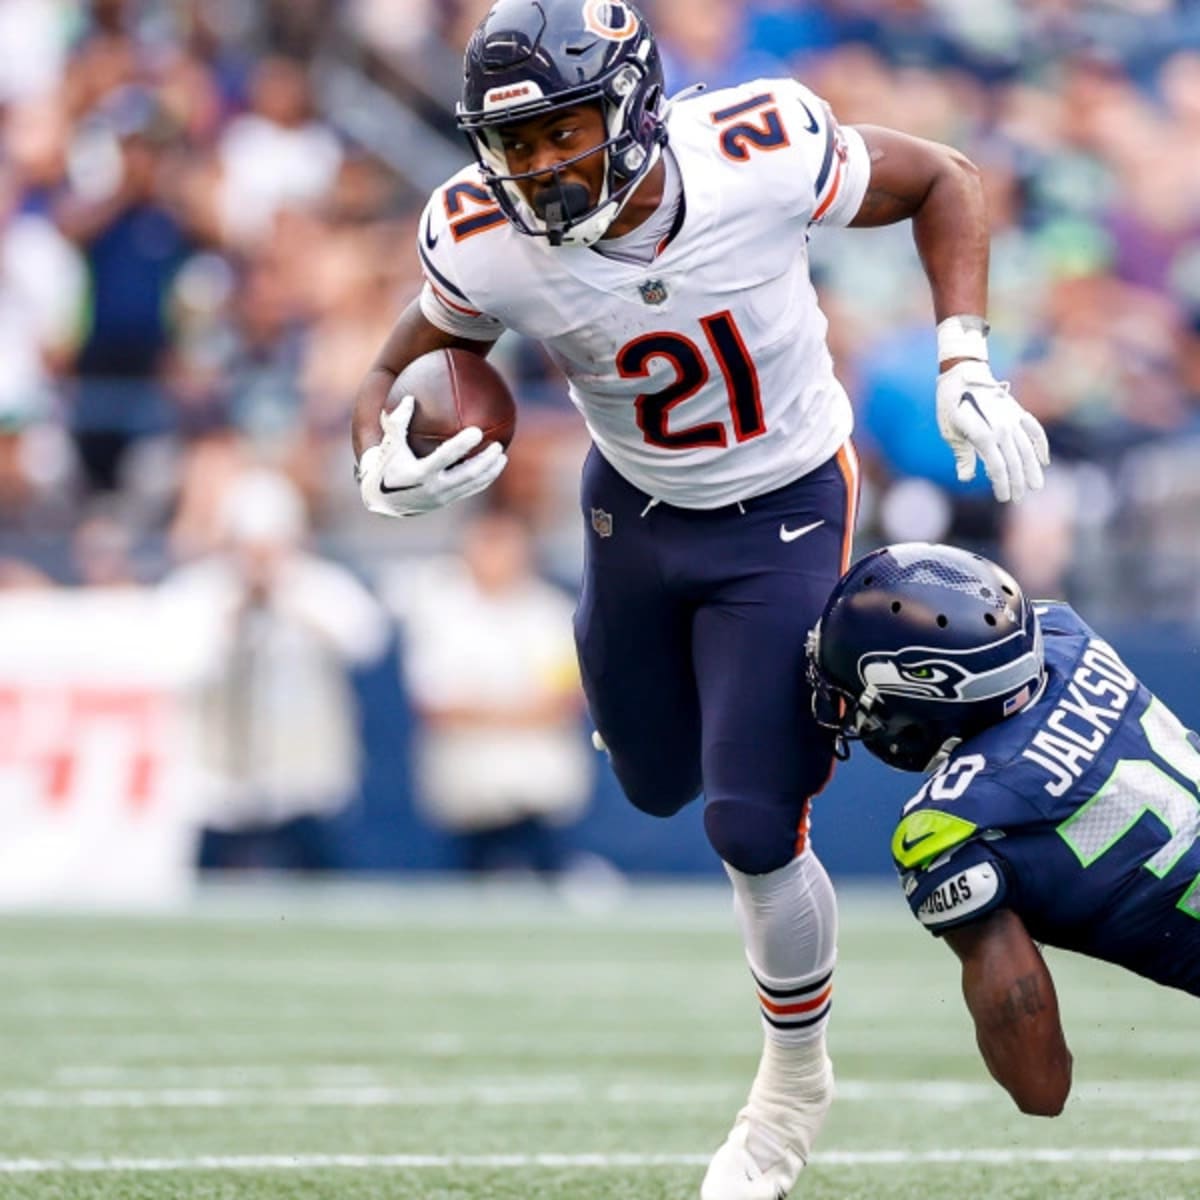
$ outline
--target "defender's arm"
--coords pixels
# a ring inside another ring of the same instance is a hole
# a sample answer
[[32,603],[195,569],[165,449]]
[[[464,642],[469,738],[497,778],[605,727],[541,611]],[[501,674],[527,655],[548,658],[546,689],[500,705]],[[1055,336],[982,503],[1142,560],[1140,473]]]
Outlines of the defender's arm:
[[999,909],[984,918],[945,932],[944,939],[961,961],[963,994],[975,1024],[977,1043],[991,1075],[1007,1090],[1021,1111],[1030,1115],[1055,1116],[1062,1112],[1071,1086],[1072,1056],[1065,1042],[1053,980],[1043,958],[1018,915],[1009,909]]

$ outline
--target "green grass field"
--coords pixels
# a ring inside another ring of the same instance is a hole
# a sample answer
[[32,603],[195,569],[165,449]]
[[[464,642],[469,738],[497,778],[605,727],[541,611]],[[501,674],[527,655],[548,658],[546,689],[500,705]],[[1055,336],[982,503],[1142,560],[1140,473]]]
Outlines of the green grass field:
[[[191,914],[167,917],[6,916],[0,923],[4,984],[0,997],[0,1195],[6,1200],[276,1200],[515,1200],[620,1198],[694,1200],[705,1161],[739,1107],[758,1059],[758,1020],[724,890],[719,887],[636,889],[612,906],[584,910],[525,891],[450,888],[269,890],[206,894]],[[840,1094],[814,1160],[794,1195],[810,1199],[1194,1200],[1200,1196],[1200,1043],[1195,1002],[1100,965],[1051,954],[1077,1068],[1075,1093],[1064,1116],[1052,1122],[1021,1117],[987,1077],[974,1051],[952,956],[919,929],[895,893],[845,890],[832,1041]]]

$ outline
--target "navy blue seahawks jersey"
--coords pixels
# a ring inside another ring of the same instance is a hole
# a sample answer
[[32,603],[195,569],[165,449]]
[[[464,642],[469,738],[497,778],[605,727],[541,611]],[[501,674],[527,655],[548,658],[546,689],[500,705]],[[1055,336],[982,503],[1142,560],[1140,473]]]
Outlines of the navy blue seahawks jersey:
[[1048,681],[1041,696],[1028,708],[960,745],[905,808],[891,846],[910,907],[924,926],[937,934],[1003,906],[1019,913],[1033,939],[1116,963],[1160,983],[1200,994],[1200,740],[1139,682],[1110,647],[1066,604],[1037,604],[1044,639]]

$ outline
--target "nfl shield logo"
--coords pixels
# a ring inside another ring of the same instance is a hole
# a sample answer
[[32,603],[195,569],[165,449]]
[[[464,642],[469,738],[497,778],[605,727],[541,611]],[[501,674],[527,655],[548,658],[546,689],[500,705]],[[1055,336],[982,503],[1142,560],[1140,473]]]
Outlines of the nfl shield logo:
[[599,508],[591,508],[591,526],[600,538],[608,538],[612,535],[613,525],[613,519],[611,514]]
[[667,299],[667,290],[663,281],[658,278],[646,281],[639,285],[639,291],[644,302],[648,305],[659,305]]

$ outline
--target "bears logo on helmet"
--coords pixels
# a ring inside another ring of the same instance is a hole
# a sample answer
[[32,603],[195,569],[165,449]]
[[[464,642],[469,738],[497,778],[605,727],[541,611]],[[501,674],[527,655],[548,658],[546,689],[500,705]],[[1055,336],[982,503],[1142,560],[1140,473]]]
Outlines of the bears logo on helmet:
[[615,41],[621,41],[630,37],[637,31],[638,17],[631,7],[620,0],[586,0],[583,6],[583,18],[585,27],[591,32],[602,38]]

